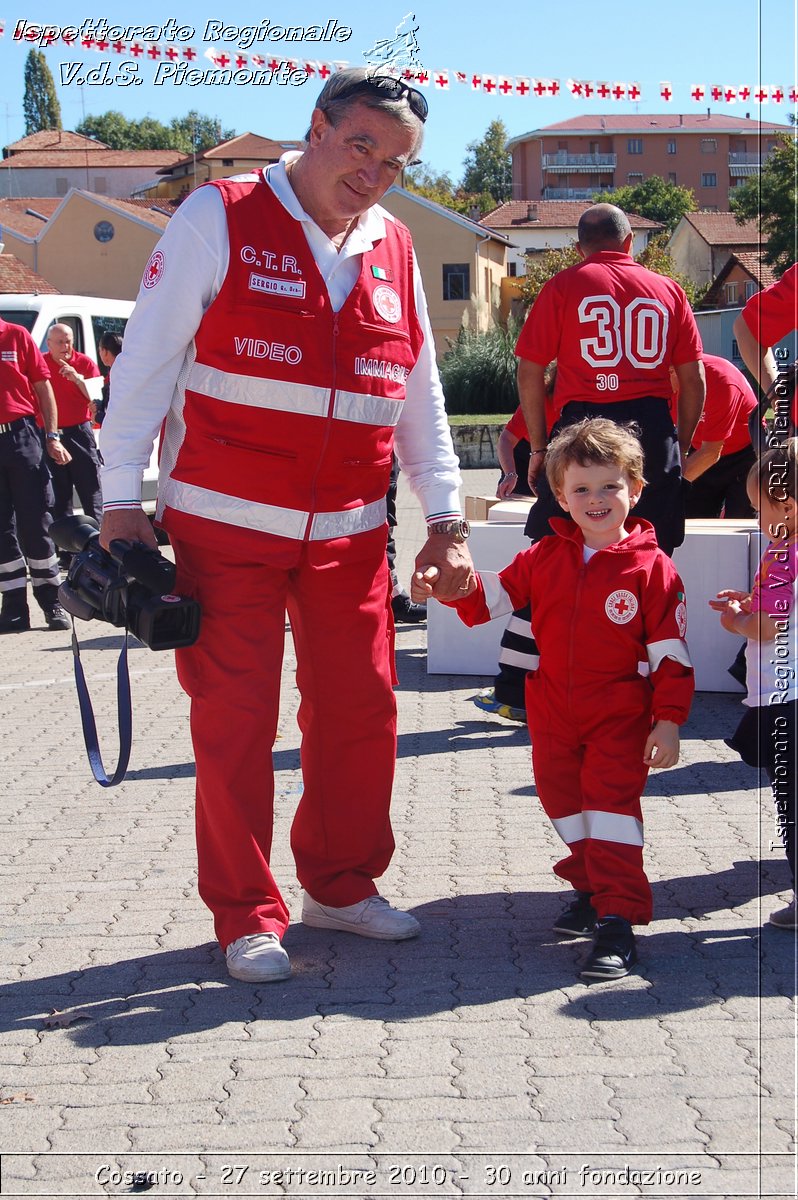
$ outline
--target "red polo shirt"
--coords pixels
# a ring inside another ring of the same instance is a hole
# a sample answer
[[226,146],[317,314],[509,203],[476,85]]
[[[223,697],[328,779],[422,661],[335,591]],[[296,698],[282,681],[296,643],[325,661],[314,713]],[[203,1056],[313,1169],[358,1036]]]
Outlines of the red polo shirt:
[[[60,374],[60,364],[48,351],[44,356],[49,371],[58,411],[58,423],[61,428],[80,424],[90,419],[90,411],[85,397],[78,386]],[[99,377],[100,373],[95,363],[87,356],[74,350],[67,361],[80,375],[87,379]]]
[[48,380],[50,376],[46,361],[26,329],[0,319],[0,423],[7,423],[27,415],[39,416],[38,402],[32,389],[32,384]]

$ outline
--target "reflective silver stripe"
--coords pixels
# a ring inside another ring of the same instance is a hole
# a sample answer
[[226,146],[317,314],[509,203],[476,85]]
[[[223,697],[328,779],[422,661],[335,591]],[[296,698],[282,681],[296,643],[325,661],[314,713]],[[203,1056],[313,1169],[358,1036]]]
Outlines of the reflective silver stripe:
[[[267,410],[289,412],[322,418],[327,415],[330,398],[330,389],[306,384],[225,372],[211,366],[193,362],[185,384],[188,389],[221,401]],[[403,402],[369,394],[341,390],[336,393],[333,415],[336,419],[382,427],[394,427],[398,422]]]
[[393,427],[398,423],[404,401],[340,390],[336,392],[333,416],[338,419],[362,424],[386,427]]
[[649,677],[650,673],[650,667],[648,662],[638,661],[637,668],[638,673],[641,677],[645,678]]
[[360,507],[337,512],[321,513],[314,514],[309,536],[310,541],[317,541],[348,536],[373,530],[382,526],[386,520],[386,500],[382,499]]
[[532,636],[529,618],[525,620],[513,614],[510,618],[506,627],[506,631],[524,637],[531,642]]
[[665,639],[660,641],[647,644],[646,648],[649,664],[652,671],[657,669],[665,657],[671,658],[688,668],[693,667],[690,659],[688,650],[685,642],[679,639]]
[[555,830],[564,842],[569,845],[584,839],[587,835],[583,813],[577,813],[572,815],[551,820],[551,822]]
[[536,654],[526,654],[520,651],[506,647],[500,647],[499,662],[504,665],[511,665],[527,671],[537,670],[540,662],[540,657]]
[[326,415],[329,403],[330,391],[324,388],[303,384],[230,373],[202,364],[194,362],[188,374],[186,388],[221,401],[270,410],[293,412],[311,416],[322,417]]
[[310,540],[316,541],[351,535],[379,528],[386,521],[386,503],[384,498],[370,504],[346,511],[314,514],[312,521],[310,512],[254,502],[169,479],[163,486],[163,504],[178,511],[238,527],[302,541],[311,520]]
[[303,540],[310,514],[306,512],[249,501],[181,482],[170,478],[162,488],[164,506],[189,514],[231,525],[298,540]]
[[28,565],[31,571],[38,570],[49,570],[58,566],[58,561],[57,556],[55,554],[44,559],[38,559],[28,558]]
[[632,816],[597,810],[587,810],[582,813],[586,829],[586,836],[598,840],[643,847],[643,822]]
[[13,578],[0,580],[0,594],[22,588],[26,588],[27,584],[27,578],[25,574],[21,574]]
[[9,562],[0,563],[0,574],[10,574],[25,569],[25,561],[23,557],[17,559]]
[[490,618],[495,619],[513,612],[513,608],[510,599],[499,578],[498,574],[494,572],[480,571],[479,576],[484,590],[485,602],[490,614]]

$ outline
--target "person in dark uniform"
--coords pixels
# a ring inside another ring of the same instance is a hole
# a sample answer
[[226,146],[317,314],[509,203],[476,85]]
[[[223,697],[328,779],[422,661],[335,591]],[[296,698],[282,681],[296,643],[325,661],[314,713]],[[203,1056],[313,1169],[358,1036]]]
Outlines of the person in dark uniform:
[[[50,630],[70,629],[70,620],[58,601],[59,574],[55,548],[48,532],[51,518],[49,512],[50,487],[45,452],[57,467],[68,465],[71,456],[61,442],[57,430],[57,411],[46,362],[25,328],[0,320],[0,595],[0,633],[20,632],[31,628],[27,596],[27,574],[29,570],[35,596]],[[44,426],[44,447],[37,428],[37,400]],[[25,546],[24,557],[16,534]]]
[[84,514],[99,522],[102,515],[102,499],[100,483],[100,462],[91,423],[93,403],[85,380],[99,378],[100,372],[92,360],[74,349],[72,330],[67,324],[53,324],[48,332],[45,358],[57,407],[58,421],[62,442],[71,457],[65,465],[54,464],[51,469],[54,497],[53,518],[57,520],[71,513],[73,488],[77,492]]

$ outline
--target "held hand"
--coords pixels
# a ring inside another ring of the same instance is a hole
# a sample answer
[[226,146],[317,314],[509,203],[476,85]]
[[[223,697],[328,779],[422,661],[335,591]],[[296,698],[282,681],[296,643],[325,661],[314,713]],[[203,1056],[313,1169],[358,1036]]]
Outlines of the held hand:
[[440,573],[437,567],[430,567],[423,571],[416,571],[411,579],[410,597],[414,603],[425,603],[433,594],[433,586]]
[[[429,582],[432,590],[426,594],[443,601],[451,601],[462,598],[474,588],[474,568],[469,552],[464,543],[455,541],[447,534],[431,534],[416,559],[416,573]],[[428,573],[430,568],[437,568],[438,576],[430,577]]]
[[674,722],[661,720],[656,722],[647,740],[644,750],[644,762],[647,766],[657,768],[666,768],[674,766],[679,760],[679,732],[678,727]]
[[105,550],[109,551],[111,540],[120,539],[143,543],[150,548],[157,549],[157,541],[152,527],[146,515],[140,507],[136,509],[118,509],[105,512],[102,519],[100,533],[100,544]]

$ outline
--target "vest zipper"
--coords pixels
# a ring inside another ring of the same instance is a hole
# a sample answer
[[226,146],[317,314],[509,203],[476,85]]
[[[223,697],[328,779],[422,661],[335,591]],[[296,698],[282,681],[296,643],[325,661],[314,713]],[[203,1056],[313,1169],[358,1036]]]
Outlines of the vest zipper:
[[332,420],[337,389],[337,342],[339,335],[339,326],[338,313],[334,313],[333,317],[332,338],[332,381],[326,419],[326,426],[322,445],[316,469],[311,487],[309,516],[304,535],[304,541],[309,541],[316,507],[316,484],[331,436]]

